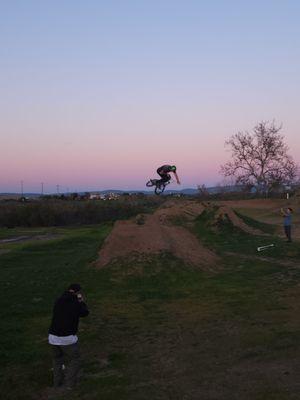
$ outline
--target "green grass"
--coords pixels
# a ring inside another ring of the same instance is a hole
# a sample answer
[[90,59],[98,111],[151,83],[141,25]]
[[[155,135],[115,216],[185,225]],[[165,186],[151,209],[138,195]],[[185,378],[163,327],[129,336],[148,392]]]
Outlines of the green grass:
[[[1,329],[0,334],[1,392],[6,394],[6,400],[42,399],[45,388],[51,384],[51,353],[46,339],[54,299],[72,282],[81,282],[92,314],[81,322],[79,334],[83,359],[83,375],[77,390],[61,399],[149,400],[248,399],[296,399],[298,394],[297,381],[300,335],[299,322],[300,296],[297,289],[300,278],[298,270],[258,260],[240,259],[238,254],[256,254],[255,246],[262,238],[249,236],[226,223],[216,231],[211,230],[209,224],[214,214],[213,210],[197,218],[195,231],[206,245],[217,250],[222,258],[223,270],[216,275],[208,274],[196,268],[188,268],[170,254],[162,254],[142,263],[122,263],[97,271],[90,263],[96,259],[99,247],[110,230],[110,225],[55,229],[61,236],[47,242],[37,242],[9,245],[12,252],[0,255],[1,293]],[[299,254],[299,244],[293,244],[294,254],[291,259]],[[286,258],[284,243],[277,253]],[[236,252],[236,257],[226,255],[227,250]]]
[[[12,376],[5,374],[4,385],[6,392],[17,381],[21,382],[28,377],[26,367],[31,363],[36,367],[41,366],[45,369],[42,358],[48,356],[44,343],[47,333],[53,300],[72,282],[80,280],[84,285],[89,279],[91,272],[86,269],[86,265],[95,259],[97,252],[97,248],[111,227],[107,225],[102,227],[89,227],[65,229],[59,231],[65,237],[45,242],[11,244],[12,252],[0,256],[1,284],[0,300],[1,304],[0,356],[1,364],[5,371],[12,369]],[[24,398],[29,395],[25,389]]]
[[[229,220],[222,222],[217,226],[213,227],[212,224],[217,207],[216,208],[205,211],[197,218],[194,231],[204,244],[222,254],[229,252],[245,255],[249,255],[266,256],[281,259],[299,260],[300,256],[300,246],[296,243],[291,243],[287,244],[285,240],[275,235],[253,235],[245,232],[232,224]],[[268,233],[273,231],[273,226],[256,221],[251,218],[238,214],[249,226],[260,229],[263,232],[269,231]],[[257,247],[268,245],[274,243],[274,247],[260,253],[257,252]]]

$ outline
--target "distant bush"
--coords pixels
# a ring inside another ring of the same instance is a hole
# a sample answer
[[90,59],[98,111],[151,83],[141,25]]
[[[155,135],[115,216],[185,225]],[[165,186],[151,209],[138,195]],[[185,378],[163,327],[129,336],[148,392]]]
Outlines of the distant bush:
[[127,197],[129,198],[109,201],[71,201],[51,200],[23,203],[19,203],[13,202],[0,204],[0,226],[11,228],[21,226],[27,227],[46,226],[54,226],[94,224],[122,219],[126,219],[141,213],[146,213],[151,211],[159,205],[163,200],[150,197],[137,198],[139,197]]

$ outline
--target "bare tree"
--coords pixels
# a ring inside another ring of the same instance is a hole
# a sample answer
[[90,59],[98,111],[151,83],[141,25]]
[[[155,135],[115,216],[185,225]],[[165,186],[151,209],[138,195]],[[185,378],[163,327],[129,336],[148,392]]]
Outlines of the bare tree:
[[283,126],[276,126],[274,122],[270,123],[266,122],[261,122],[255,126],[252,133],[246,132],[239,132],[231,137],[225,144],[231,151],[231,160],[221,166],[221,174],[226,177],[234,177],[236,185],[237,184],[255,187],[258,192],[262,193],[266,193],[285,184],[290,184],[294,182],[297,177],[298,168],[290,155],[288,155],[288,148],[284,141],[284,137],[280,132]]
[[206,184],[201,184],[203,185],[197,185],[197,189],[200,197],[208,197],[209,195],[209,193],[205,185]]

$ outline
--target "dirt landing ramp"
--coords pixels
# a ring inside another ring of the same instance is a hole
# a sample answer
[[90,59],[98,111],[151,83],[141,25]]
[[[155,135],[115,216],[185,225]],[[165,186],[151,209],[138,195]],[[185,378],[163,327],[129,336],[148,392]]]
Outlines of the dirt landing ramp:
[[156,255],[164,252],[168,252],[183,260],[185,263],[201,267],[202,269],[212,271],[217,269],[218,257],[211,251],[203,246],[195,236],[187,229],[182,226],[176,225],[171,221],[177,217],[183,217],[188,220],[192,220],[203,211],[203,206],[196,203],[186,202],[177,204],[177,202],[169,202],[151,215],[143,216],[143,219],[139,218],[137,220],[123,221],[117,221],[111,233],[106,240],[100,252],[96,266],[102,267],[118,259],[138,259],[142,256]]
[[218,225],[219,222],[228,220],[229,221],[236,227],[247,233],[254,235],[266,236],[267,234],[258,229],[253,228],[248,225],[239,217],[238,217],[232,209],[226,206],[220,206],[215,215],[215,218],[214,225]]

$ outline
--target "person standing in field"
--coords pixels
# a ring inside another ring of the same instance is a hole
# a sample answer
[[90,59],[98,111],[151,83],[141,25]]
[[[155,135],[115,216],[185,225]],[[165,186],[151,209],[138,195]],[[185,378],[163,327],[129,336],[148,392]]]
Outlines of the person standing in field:
[[291,233],[292,221],[292,217],[293,209],[289,207],[284,210],[282,207],[281,212],[283,219],[284,232],[287,238],[287,242],[292,242]]
[[[80,367],[80,357],[77,333],[78,329],[79,319],[88,315],[89,311],[85,303],[81,293],[81,286],[78,284],[71,284],[65,292],[55,301],[52,319],[49,331],[48,341],[51,346],[53,355],[53,383],[54,389],[62,389],[71,390],[76,384],[77,378]],[[64,365],[65,367],[65,375],[64,372]]]

